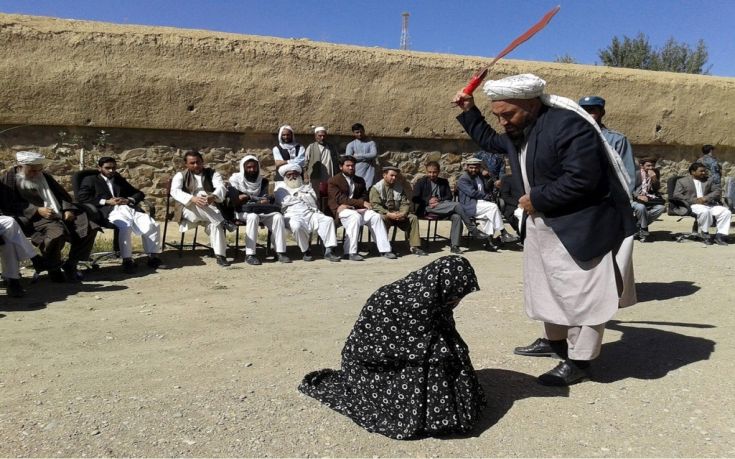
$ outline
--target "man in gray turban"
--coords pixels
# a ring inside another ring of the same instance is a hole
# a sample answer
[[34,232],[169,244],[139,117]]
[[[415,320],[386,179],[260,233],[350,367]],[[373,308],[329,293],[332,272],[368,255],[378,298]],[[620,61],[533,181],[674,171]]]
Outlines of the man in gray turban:
[[[544,94],[545,81],[530,73],[485,83],[484,90],[491,100],[492,113],[506,133],[499,134],[486,122],[470,95],[460,92],[453,99],[464,111],[457,119],[483,150],[507,153],[511,164],[512,178],[524,193],[519,200],[525,222],[524,261],[524,299],[528,317],[544,322],[546,338],[538,340],[531,346],[516,349],[516,353],[527,355],[558,355],[563,359],[555,368],[540,376],[538,381],[547,385],[570,385],[589,378],[590,361],[599,355],[605,324],[621,306],[634,303],[631,255],[635,226],[627,190],[627,177],[620,158],[604,140],[594,120],[574,102],[568,99]],[[618,290],[616,274],[621,276],[624,289]]]
[[[51,280],[57,282],[78,280],[77,265],[79,261],[88,259],[91,252],[98,227],[89,221],[81,207],[77,206],[70,194],[48,173],[44,171],[45,157],[39,153],[31,151],[21,151],[16,154],[17,165],[6,171],[0,180],[6,188],[0,208],[4,214],[14,217],[25,233],[40,250],[50,269],[49,274]],[[62,264],[62,249],[66,243],[71,243],[67,260]]]

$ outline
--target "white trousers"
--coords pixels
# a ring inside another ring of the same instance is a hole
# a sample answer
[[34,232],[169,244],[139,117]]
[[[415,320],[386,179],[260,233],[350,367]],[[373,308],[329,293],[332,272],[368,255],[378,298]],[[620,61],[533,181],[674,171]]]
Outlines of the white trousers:
[[129,206],[117,205],[109,215],[108,219],[118,230],[118,241],[121,258],[132,258],[132,233],[141,236],[144,252],[147,254],[157,254],[161,252],[160,226],[152,217],[145,213],[137,211]]
[[2,268],[3,277],[7,279],[19,279],[20,275],[19,270],[19,262],[25,259],[29,259],[37,255],[34,247],[26,238],[17,222],[12,217],[4,216],[0,216],[0,237],[4,239],[4,244],[0,246],[0,265]]
[[498,206],[494,203],[482,200],[477,200],[475,219],[481,224],[480,228],[485,234],[493,235],[504,228],[502,217]]
[[340,220],[345,230],[344,253],[348,255],[356,254],[358,250],[359,235],[362,225],[367,224],[377,245],[378,250],[382,253],[391,252],[391,246],[387,235],[387,231],[381,216],[376,212],[371,210],[365,209],[356,210],[352,209],[344,209],[339,214]]
[[518,226],[519,236],[523,229],[523,212],[524,212],[523,208],[519,207],[518,207],[514,210],[513,215],[517,218],[518,222]]
[[187,221],[192,223],[203,222],[205,225],[205,232],[210,236],[210,243],[216,256],[226,256],[226,242],[225,231],[222,225],[224,218],[216,207],[211,205],[202,208],[195,205],[191,205],[183,208],[183,219],[179,226],[182,233],[188,229]]
[[731,217],[731,211],[727,208],[723,206],[708,206],[701,204],[691,204],[691,210],[697,217],[699,231],[706,233],[709,231],[711,219],[714,217],[716,222],[717,232],[719,234],[727,235],[729,232]]
[[337,244],[335,231],[334,220],[326,215],[315,212],[309,214],[295,215],[291,214],[287,214],[285,218],[289,228],[294,236],[301,251],[305,252],[310,249],[311,235],[315,230],[322,240],[326,248],[336,247]]
[[277,253],[286,253],[285,229],[284,218],[280,212],[274,212],[267,214],[260,214],[240,212],[235,212],[235,216],[239,220],[246,222],[245,231],[246,255],[254,255],[256,252],[256,247],[258,234],[259,224],[262,223],[271,231],[272,241],[275,247]]

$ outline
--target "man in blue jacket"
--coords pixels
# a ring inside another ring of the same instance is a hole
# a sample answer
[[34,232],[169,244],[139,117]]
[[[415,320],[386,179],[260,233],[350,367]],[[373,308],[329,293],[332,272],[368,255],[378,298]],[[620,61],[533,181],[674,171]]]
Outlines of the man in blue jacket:
[[605,324],[616,312],[625,289],[618,290],[616,277],[622,277],[621,285],[632,291],[631,251],[625,260],[616,257],[622,246],[632,251],[632,235],[636,232],[628,195],[626,175],[619,157],[605,141],[593,120],[575,103],[568,99],[544,94],[545,81],[532,74],[523,74],[485,83],[484,90],[491,100],[492,113],[506,133],[499,134],[486,122],[470,95],[460,92],[453,99],[464,111],[457,119],[482,149],[507,153],[511,166],[513,179],[524,193],[518,201],[524,212],[524,300],[528,316],[543,322],[547,340],[543,344],[563,359],[556,367],[538,378],[545,385],[570,385],[589,378],[590,361],[599,355]]

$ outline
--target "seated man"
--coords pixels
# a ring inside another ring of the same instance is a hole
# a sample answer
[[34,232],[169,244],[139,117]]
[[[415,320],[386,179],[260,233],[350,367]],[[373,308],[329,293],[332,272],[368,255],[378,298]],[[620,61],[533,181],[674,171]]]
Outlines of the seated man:
[[708,178],[707,168],[702,163],[694,162],[689,167],[690,176],[680,178],[676,182],[672,198],[683,201],[689,204],[692,212],[696,215],[700,235],[705,244],[713,244],[708,235],[712,218],[716,219],[716,233],[713,241],[719,245],[727,245],[726,239],[729,232],[731,220],[731,213],[728,208],[718,204],[721,197],[721,191],[719,186],[713,183],[712,179]]
[[246,262],[251,265],[260,265],[261,261],[256,257],[256,249],[259,223],[263,224],[271,231],[272,239],[276,249],[278,261],[282,263],[291,263],[290,259],[286,254],[286,245],[284,219],[277,205],[273,205],[274,197],[268,194],[269,181],[260,174],[259,161],[254,155],[247,155],[240,162],[240,172],[232,175],[229,181],[230,185],[230,199],[235,211],[235,217],[246,224],[245,238],[246,242]]
[[318,211],[316,194],[310,184],[304,184],[301,175],[301,168],[295,164],[287,164],[279,167],[279,174],[284,177],[283,181],[277,183],[275,190],[275,203],[281,206],[286,222],[293,234],[303,254],[303,261],[313,261],[313,256],[310,250],[311,233],[316,231],[324,243],[325,249],[325,258],[332,262],[339,262],[341,258],[333,252],[337,244],[335,231],[334,220]]
[[113,224],[118,229],[118,241],[123,269],[127,273],[135,272],[135,265],[132,256],[132,233],[141,236],[144,251],[149,257],[147,262],[148,266],[155,269],[161,266],[161,261],[158,256],[161,252],[160,226],[151,216],[146,213],[136,210],[135,205],[143,201],[145,195],[117,173],[116,159],[109,157],[103,157],[98,160],[99,175],[85,177],[81,184],[78,195],[79,201],[96,206],[103,218]]
[[172,198],[183,206],[179,223],[181,233],[187,231],[189,223],[203,222],[216,258],[217,264],[227,268],[230,264],[226,257],[226,244],[225,229],[234,230],[226,221],[217,205],[223,203],[226,193],[226,187],[220,174],[211,168],[205,167],[202,155],[197,151],[187,151],[184,156],[186,170],[175,175],[172,180],[170,193]]
[[[55,282],[76,281],[81,277],[76,268],[79,261],[88,259],[93,246],[98,226],[89,221],[83,209],[75,203],[69,193],[49,174],[44,171],[45,157],[38,152],[22,151],[16,154],[17,166],[10,168],[3,176],[1,181],[5,188],[2,207],[3,212],[17,221],[25,234],[30,237],[34,245],[38,246],[49,270],[49,278]],[[66,261],[62,264],[62,250],[67,241],[71,245]]]
[[[303,168],[305,165],[306,156],[304,147],[295,141],[293,129],[288,125],[284,125],[279,128],[278,137],[278,144],[272,150],[276,168],[286,164],[296,164]],[[276,170],[276,174],[275,181],[279,181],[284,180]]]
[[[510,235],[504,228],[502,217],[499,208],[495,203],[491,202],[492,194],[486,183],[480,176],[480,172],[482,161],[476,158],[472,158],[466,161],[466,170],[460,177],[457,183],[459,194],[459,201],[467,215],[483,222],[482,231],[489,235],[494,236],[496,232],[500,232],[500,238],[503,243],[518,241],[516,237]],[[484,248],[489,251],[497,251],[498,247],[489,240],[485,243]]]
[[38,272],[42,271],[47,268],[42,257],[36,253],[35,249],[31,243],[27,240],[18,223],[11,217],[0,214],[0,264],[2,272],[2,276],[5,280],[7,285],[6,292],[9,297],[23,297],[25,292],[20,283],[20,277],[19,264],[21,260],[30,259],[34,265],[34,269]]
[[638,239],[642,242],[646,242],[650,235],[648,228],[649,224],[657,219],[665,211],[664,200],[659,191],[660,187],[660,178],[658,170],[656,170],[656,158],[644,158],[639,161],[640,167],[639,172],[635,174],[634,181],[633,201],[632,205],[638,228]]
[[383,178],[370,189],[369,195],[372,208],[381,215],[386,226],[396,226],[406,232],[409,242],[411,253],[420,256],[427,256],[426,252],[421,249],[421,241],[419,231],[418,217],[410,212],[410,202],[398,179],[400,170],[394,166],[384,166],[383,171]]
[[339,172],[338,164],[339,158],[338,152],[335,146],[326,141],[327,133],[325,127],[316,127],[314,133],[315,141],[308,146],[306,150],[306,157],[305,178],[317,194],[318,199],[327,199],[327,183],[329,179]]
[[426,175],[415,183],[412,201],[417,205],[416,215],[422,219],[428,214],[433,214],[442,217],[449,217],[451,221],[450,238],[451,253],[462,253],[459,245],[462,232],[463,224],[467,226],[472,237],[481,238],[489,237],[480,231],[472,220],[466,215],[462,206],[457,202],[453,200],[452,192],[447,179],[439,177],[440,165],[435,161],[431,161],[426,164]]
[[355,174],[356,159],[349,155],[340,156],[340,173],[328,180],[328,205],[335,218],[339,218],[345,229],[344,256],[353,261],[363,261],[364,259],[358,252],[359,235],[363,224],[368,224],[378,249],[383,257],[390,259],[398,258],[391,252],[391,246],[387,236],[386,228],[380,215],[372,210],[372,206],[369,200],[365,180]]

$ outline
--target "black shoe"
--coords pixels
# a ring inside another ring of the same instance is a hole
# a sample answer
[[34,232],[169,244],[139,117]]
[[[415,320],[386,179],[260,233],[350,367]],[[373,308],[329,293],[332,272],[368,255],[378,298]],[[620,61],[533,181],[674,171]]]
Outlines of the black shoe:
[[326,248],[324,258],[331,262],[340,262],[340,259],[341,260],[339,256],[335,254],[332,248]]
[[724,245],[724,246],[728,245],[728,242],[725,240],[726,236],[722,234],[718,233],[714,235],[714,242],[719,245]]
[[130,274],[134,273],[136,270],[136,266],[132,258],[124,258],[122,264],[122,268],[124,273]]
[[308,262],[310,262],[314,260],[313,256],[310,250],[307,250],[307,251],[303,253],[303,261]]
[[76,263],[65,262],[62,266],[62,270],[66,281],[72,283],[81,282],[83,276],[77,269]]
[[503,243],[511,243],[516,242],[520,239],[519,238],[518,236],[512,235],[506,231],[502,231],[501,233],[500,240]]
[[470,230],[470,237],[474,238],[475,239],[480,239],[482,240],[490,238],[491,236],[487,234],[475,227],[475,228]]
[[290,263],[292,262],[290,258],[284,253],[278,253],[277,256],[277,260],[281,263]]
[[493,252],[497,252],[498,250],[498,246],[494,244],[491,240],[487,240],[483,245],[483,248],[487,251]]
[[363,258],[360,254],[354,253],[356,254],[350,254],[347,258],[351,261],[364,261],[364,256]]
[[589,370],[580,368],[572,362],[566,361],[562,361],[553,369],[539,376],[538,380],[541,384],[549,386],[568,386],[590,379]]
[[260,265],[262,264],[260,260],[254,255],[247,255],[245,260],[247,264],[255,266]]
[[147,266],[153,269],[168,269],[168,266],[159,258],[155,256],[149,256],[149,258],[147,262]]
[[30,259],[32,263],[34,270],[38,273],[55,268],[57,269],[61,266],[54,266],[50,265],[46,259],[40,255],[36,255]]
[[699,237],[705,245],[713,245],[713,243],[711,239],[709,234],[707,233],[700,232],[699,235]]
[[648,228],[641,228],[639,231],[639,236],[648,237],[650,236],[650,231],[649,233]]
[[527,346],[517,347],[514,350],[514,354],[526,356],[551,357],[556,355],[556,354],[548,340],[544,338],[537,338],[534,342]]
[[59,283],[64,283],[66,282],[66,278],[64,274],[61,270],[62,269],[54,269],[49,271],[49,277],[52,282]]
[[394,253],[390,252],[383,252],[382,251],[381,256],[388,259],[397,259],[397,257]]
[[6,279],[6,293],[9,297],[20,298],[25,296],[25,291],[22,287],[20,283],[19,279]]
[[411,247],[410,252],[415,255],[420,256],[426,256],[429,254],[426,252],[422,249],[418,247]]
[[460,247],[458,246],[451,246],[450,249],[450,253],[455,254],[462,254],[462,251]]
[[219,266],[224,267],[229,267],[231,264],[227,259],[226,257],[221,255],[217,255],[216,257],[216,261]]
[[637,239],[641,242],[643,243],[647,242],[647,238],[648,236],[641,230],[640,230],[637,235]]

